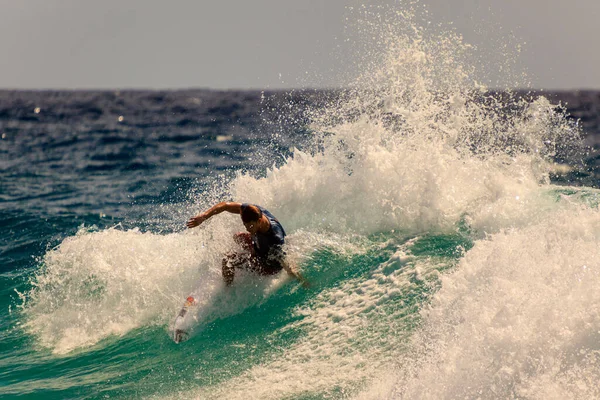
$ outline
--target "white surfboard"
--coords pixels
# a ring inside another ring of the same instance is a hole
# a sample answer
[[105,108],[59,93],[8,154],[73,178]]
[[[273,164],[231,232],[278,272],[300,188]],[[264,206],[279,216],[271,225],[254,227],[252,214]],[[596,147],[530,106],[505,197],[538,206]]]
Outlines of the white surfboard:
[[177,315],[173,323],[172,329],[173,339],[175,343],[179,343],[187,339],[194,322],[193,312],[189,312],[197,305],[197,299],[193,296],[188,296],[185,301],[181,309]]

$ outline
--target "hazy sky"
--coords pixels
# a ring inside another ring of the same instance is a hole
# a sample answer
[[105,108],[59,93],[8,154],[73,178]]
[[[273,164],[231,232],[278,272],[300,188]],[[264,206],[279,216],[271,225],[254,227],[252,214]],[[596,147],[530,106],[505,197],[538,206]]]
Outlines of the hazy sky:
[[[349,34],[348,7],[374,3],[366,0],[240,0],[236,1],[174,0],[170,1],[148,0],[0,0],[0,88],[269,88],[337,85],[346,65],[344,37]],[[421,0],[428,8],[434,22],[453,22],[457,31],[463,34],[467,42],[475,42],[484,54],[492,54],[502,43],[503,34],[515,37],[503,44],[524,43],[519,62],[526,69],[534,88],[600,88],[600,0]],[[403,2],[377,0],[400,8]]]

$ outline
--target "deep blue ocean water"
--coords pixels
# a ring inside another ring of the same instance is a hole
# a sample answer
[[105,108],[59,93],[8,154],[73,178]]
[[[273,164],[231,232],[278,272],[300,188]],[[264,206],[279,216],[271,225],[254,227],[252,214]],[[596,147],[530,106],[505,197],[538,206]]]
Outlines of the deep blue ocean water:
[[[437,41],[401,41],[381,67],[343,91],[310,90],[282,92],[186,90],[178,91],[0,91],[0,397],[26,399],[187,398],[210,399],[411,399],[474,398],[581,399],[600,398],[600,211],[600,95],[596,92],[533,93],[493,92],[480,87],[452,57],[463,45],[445,37]],[[224,199],[261,204],[277,216],[287,231],[287,255],[312,284],[306,289],[283,274],[268,278],[239,273],[230,289],[223,286],[220,268],[222,255],[234,247],[232,235],[244,228],[235,215],[219,215],[194,230],[185,229],[186,219]],[[199,300],[191,312],[189,340],[176,345],[172,339],[172,322],[189,293]]]

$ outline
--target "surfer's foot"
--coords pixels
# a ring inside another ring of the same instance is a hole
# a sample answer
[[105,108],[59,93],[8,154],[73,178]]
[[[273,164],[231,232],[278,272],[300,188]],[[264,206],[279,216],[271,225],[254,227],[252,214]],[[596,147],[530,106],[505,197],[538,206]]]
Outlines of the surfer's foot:
[[179,343],[183,340],[188,336],[187,332],[181,329],[177,329],[175,330],[174,339],[175,343]]

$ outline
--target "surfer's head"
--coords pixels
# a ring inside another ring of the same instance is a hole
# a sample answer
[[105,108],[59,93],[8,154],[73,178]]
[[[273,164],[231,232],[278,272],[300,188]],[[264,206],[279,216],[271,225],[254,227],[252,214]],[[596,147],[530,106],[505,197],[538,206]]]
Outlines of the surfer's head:
[[253,234],[257,231],[259,226],[259,222],[263,215],[261,210],[257,207],[253,205],[246,205],[242,210],[241,214],[241,218],[247,231]]

